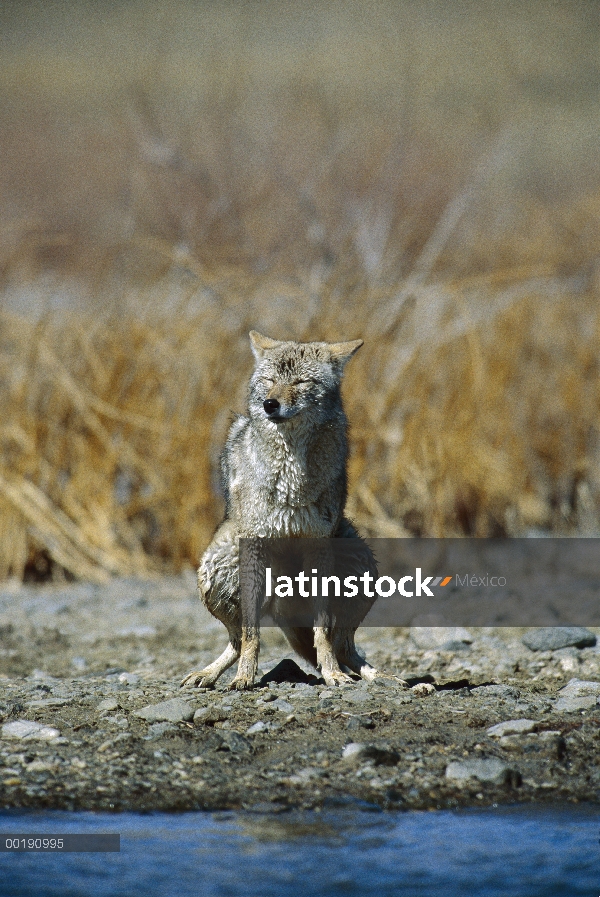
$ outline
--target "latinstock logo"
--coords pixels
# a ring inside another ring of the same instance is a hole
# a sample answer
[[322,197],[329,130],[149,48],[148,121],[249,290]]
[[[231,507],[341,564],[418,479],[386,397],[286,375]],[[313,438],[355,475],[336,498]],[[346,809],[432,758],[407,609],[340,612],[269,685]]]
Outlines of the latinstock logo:
[[[408,598],[428,596],[434,598],[434,593],[431,589],[438,586],[445,587],[452,581],[452,576],[439,577],[428,576],[423,579],[422,568],[416,566],[414,575],[405,575],[397,581],[391,576],[386,575],[376,578],[366,570],[362,575],[350,575],[342,579],[334,575],[320,577],[320,583],[317,569],[312,569],[310,577],[302,570],[294,577],[283,575],[277,576],[275,584],[271,566],[265,568],[265,596],[271,598],[273,594],[281,598],[290,598],[295,596],[295,582],[298,588],[297,593],[299,597],[329,597],[331,593],[337,597],[342,596],[348,598],[355,597],[360,591],[358,583],[362,583],[364,596],[389,598],[397,591],[402,596]],[[344,590],[342,594],[342,581]]]

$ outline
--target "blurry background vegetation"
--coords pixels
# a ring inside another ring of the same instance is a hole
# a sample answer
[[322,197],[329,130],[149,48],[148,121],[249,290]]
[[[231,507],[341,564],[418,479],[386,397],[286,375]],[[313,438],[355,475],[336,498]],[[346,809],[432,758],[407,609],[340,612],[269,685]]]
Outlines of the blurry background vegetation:
[[216,462],[232,413],[242,411],[251,358],[246,332],[253,327],[279,339],[366,339],[346,375],[345,395],[352,441],[349,512],[367,535],[514,535],[540,531],[598,534],[600,489],[599,352],[600,320],[600,2],[510,2],[229,0],[225,2],[3,2],[0,6],[0,577],[147,575],[195,564],[222,512]]

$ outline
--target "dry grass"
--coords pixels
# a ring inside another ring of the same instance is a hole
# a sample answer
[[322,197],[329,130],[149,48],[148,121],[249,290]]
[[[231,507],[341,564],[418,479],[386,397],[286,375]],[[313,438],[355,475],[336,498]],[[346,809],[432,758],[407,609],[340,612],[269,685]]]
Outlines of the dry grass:
[[[431,112],[434,72],[421,63],[404,72],[402,103],[395,100],[394,42],[378,20],[361,43],[342,15],[347,41],[315,49],[308,65],[296,48],[276,71],[255,48],[229,65],[225,79],[218,63],[199,94],[184,44],[163,58],[162,76],[144,84],[123,67],[111,100],[80,61],[49,65],[43,89],[26,96],[0,63],[0,78],[7,98],[0,121],[0,270],[3,288],[0,335],[0,578],[68,574],[86,579],[151,574],[195,563],[220,515],[216,461],[232,412],[243,410],[245,384],[252,364],[246,336],[250,328],[293,339],[365,338],[366,345],[348,370],[344,396],[351,423],[350,512],[366,532],[378,535],[518,534],[533,529],[597,534],[600,491],[598,339],[600,331],[600,167],[585,155],[584,123],[594,132],[583,97],[575,129],[563,105],[531,113],[531,96],[517,78],[572,77],[563,58],[552,63],[517,47],[521,68],[512,82],[510,65],[482,90],[461,119],[448,106]],[[412,25],[433,58],[457,33],[442,16],[434,39],[424,5]],[[577,43],[583,33],[567,6],[556,6],[552,22]],[[480,34],[481,59],[502,47],[499,20]],[[470,85],[473,62],[443,69]],[[364,68],[377,46],[379,75],[366,80]],[[385,6],[390,22],[407,15],[408,5]],[[514,88],[514,115],[497,100]],[[354,40],[355,57],[332,52]],[[547,8],[542,4],[539,21],[547,27]],[[528,40],[536,46],[535,15]],[[516,23],[506,18],[505,38]]]

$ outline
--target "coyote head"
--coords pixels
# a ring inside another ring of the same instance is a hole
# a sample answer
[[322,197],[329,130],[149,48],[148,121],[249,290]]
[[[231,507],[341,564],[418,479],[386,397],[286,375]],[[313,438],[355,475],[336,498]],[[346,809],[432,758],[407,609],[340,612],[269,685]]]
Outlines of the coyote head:
[[256,364],[249,386],[249,412],[252,419],[267,420],[278,426],[285,426],[294,419],[308,418],[316,423],[331,419],[341,411],[340,384],[344,366],[362,345],[362,340],[339,343],[314,342],[306,343],[273,340],[252,330],[249,334]]

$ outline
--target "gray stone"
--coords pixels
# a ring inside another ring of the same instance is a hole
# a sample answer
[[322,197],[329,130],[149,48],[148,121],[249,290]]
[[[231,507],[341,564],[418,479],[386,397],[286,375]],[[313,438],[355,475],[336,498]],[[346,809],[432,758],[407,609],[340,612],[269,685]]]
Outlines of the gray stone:
[[488,685],[478,686],[471,689],[471,694],[483,697],[491,696],[492,697],[498,697],[507,699],[518,699],[520,694],[519,690],[512,686],[497,684],[492,684]]
[[339,695],[345,701],[355,705],[362,704],[373,699],[367,690],[360,690],[346,690]]
[[375,765],[396,765],[400,758],[399,754],[386,746],[373,744],[357,743],[350,743],[345,746],[342,752],[342,759],[349,762],[358,763],[364,763],[371,762]]
[[112,698],[108,698],[103,700],[98,704],[97,709],[98,712],[108,712],[117,710],[120,706],[118,701]]
[[375,728],[375,724],[373,720],[369,717],[363,717],[353,716],[348,719],[348,721],[346,725],[346,729],[351,730],[362,728],[371,729]]
[[51,740],[60,736],[60,732],[55,728],[32,721],[22,720],[5,723],[2,727],[2,736],[6,738],[12,738],[24,740]]
[[508,751],[523,752],[530,743],[532,739],[531,735],[526,736],[514,734],[512,735],[505,735],[497,739],[499,746],[504,750]]
[[581,680],[573,677],[564,687],[559,690],[558,696],[571,696],[578,697],[590,695],[600,696],[600,681],[588,680]]
[[118,677],[118,681],[125,684],[131,685],[135,685],[139,683],[139,677],[136,673],[123,672]]
[[453,761],[447,765],[445,774],[447,779],[460,783],[464,783],[473,778],[485,783],[500,785],[515,783],[519,779],[518,772],[501,760],[495,758],[480,758],[461,761]]
[[537,724],[534,720],[528,719],[520,719],[516,720],[510,720],[491,726],[487,731],[487,736],[500,738],[504,736],[519,735],[524,735],[529,734],[535,731]]
[[319,778],[323,775],[323,771],[312,767],[307,767],[300,770],[296,773],[286,778],[285,780],[288,784],[297,785],[303,785],[308,783],[315,778]]
[[231,714],[231,710],[227,710],[222,707],[213,707],[215,706],[201,708],[195,711],[193,717],[194,723],[203,723],[207,725],[211,725],[228,720]]
[[168,722],[190,721],[194,718],[195,708],[181,698],[174,698],[169,700],[152,705],[149,705],[139,710],[135,711],[134,715],[149,722],[170,721]]
[[64,706],[72,703],[74,699],[70,698],[49,697],[42,699],[36,699],[27,701],[27,706],[31,708],[48,708]]
[[247,729],[246,734],[251,735],[257,734],[268,730],[269,726],[265,721],[259,720],[253,724]]
[[317,706],[319,710],[331,711],[340,709],[340,705],[335,702],[337,701],[333,698],[328,698],[319,701]]
[[596,636],[589,630],[583,627],[546,627],[529,630],[522,638],[522,642],[533,651],[551,651],[573,646],[577,648],[592,647],[596,644]]
[[[172,722],[156,722],[149,726],[148,733],[144,740],[149,741],[155,740],[170,732],[176,732],[177,728]],[[120,739],[122,736],[119,736]]]
[[573,677],[558,693],[554,706],[555,712],[575,712],[590,709],[595,707],[600,697],[600,682],[588,680],[580,680]]
[[[404,694],[394,698],[391,702],[394,706],[399,706],[407,704],[412,703],[413,699],[413,695],[409,693],[408,694]],[[447,692],[441,692],[442,695],[447,694],[451,695],[453,693],[449,691]]]
[[530,703],[526,703],[522,701],[518,701],[514,706],[513,710],[517,718],[529,718],[529,714],[536,712],[536,708]]
[[456,643],[463,645],[470,645],[473,641],[473,637],[469,631],[461,627],[411,627],[410,632],[410,636],[413,642],[422,650],[439,650]]
[[270,706],[276,710],[283,713],[289,714],[294,711],[294,706],[283,698],[279,698],[272,702]]
[[220,733],[222,738],[222,743],[219,750],[226,750],[236,754],[248,754],[252,753],[252,745],[248,738],[233,730],[234,731],[223,731]]
[[598,698],[594,695],[585,695],[577,696],[567,695],[557,699],[554,705],[555,712],[575,712],[594,708],[598,702]]

